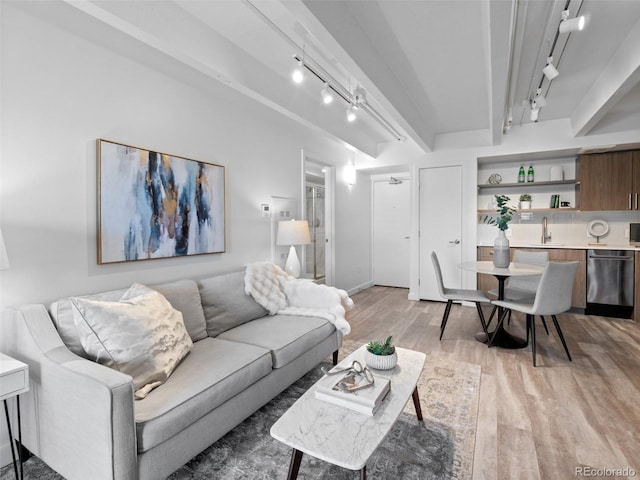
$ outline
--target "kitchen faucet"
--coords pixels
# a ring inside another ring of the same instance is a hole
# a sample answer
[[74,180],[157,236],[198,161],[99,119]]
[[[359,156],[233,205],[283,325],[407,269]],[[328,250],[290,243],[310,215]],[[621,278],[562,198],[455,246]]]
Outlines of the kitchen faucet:
[[545,216],[542,221],[542,235],[541,242],[542,244],[546,244],[548,240],[551,240],[551,235],[548,231],[548,224],[547,217]]

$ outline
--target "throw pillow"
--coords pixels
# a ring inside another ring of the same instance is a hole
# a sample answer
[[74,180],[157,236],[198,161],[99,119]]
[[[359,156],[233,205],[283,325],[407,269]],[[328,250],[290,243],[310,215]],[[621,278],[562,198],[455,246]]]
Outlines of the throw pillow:
[[166,298],[159,292],[139,284],[134,284],[121,298],[119,302],[93,300],[77,297],[71,297],[74,320],[83,347],[93,360],[97,362],[132,376],[135,390],[135,399],[142,399],[154,388],[164,383],[180,361],[189,351],[193,344],[183,322],[182,314],[173,308]]

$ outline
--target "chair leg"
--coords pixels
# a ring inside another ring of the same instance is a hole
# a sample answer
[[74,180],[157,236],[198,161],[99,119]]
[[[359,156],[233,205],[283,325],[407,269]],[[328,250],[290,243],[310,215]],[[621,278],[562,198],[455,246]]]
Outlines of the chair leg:
[[510,325],[511,316],[512,312],[510,309],[509,312],[507,320],[507,325]]
[[564,348],[569,360],[572,361],[568,348],[561,330],[559,324],[555,315],[551,315],[552,319],[558,334],[560,338]]
[[488,329],[497,310],[497,305],[494,305],[492,310],[488,321],[486,325],[488,331]]
[[530,323],[531,335],[532,353],[533,361],[533,365],[535,368],[536,364],[536,346],[535,327],[535,323],[534,319],[535,317],[531,315],[527,315],[528,320],[526,320]]
[[544,316],[540,316],[541,319],[545,330],[547,335],[549,335],[549,330],[548,330],[546,322]]
[[488,340],[488,335],[487,324],[486,326],[484,315],[481,304],[480,302],[475,302],[482,327],[484,332]]
[[453,301],[452,300],[448,300],[444,313],[440,328],[441,330],[440,336],[439,338],[441,341],[448,318],[452,305]]

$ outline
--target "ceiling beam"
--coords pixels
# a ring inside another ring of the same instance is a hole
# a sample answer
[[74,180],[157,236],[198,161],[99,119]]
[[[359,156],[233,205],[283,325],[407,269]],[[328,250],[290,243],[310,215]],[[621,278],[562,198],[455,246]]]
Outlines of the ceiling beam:
[[506,115],[510,106],[510,68],[514,69],[515,30],[514,10],[516,12],[517,1],[507,2],[494,0],[488,3],[488,20],[485,25],[488,30],[489,54],[487,71],[490,76],[488,83],[490,87],[489,95],[490,101],[490,131],[493,145],[500,145],[502,141],[503,129],[506,119]]
[[586,136],[620,100],[640,82],[640,20],[635,25],[590,89],[574,111],[570,119],[574,136]]

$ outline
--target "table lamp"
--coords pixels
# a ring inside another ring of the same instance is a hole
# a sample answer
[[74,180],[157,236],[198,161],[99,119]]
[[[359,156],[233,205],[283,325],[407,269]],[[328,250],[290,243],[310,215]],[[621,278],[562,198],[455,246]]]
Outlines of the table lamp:
[[311,243],[308,221],[303,220],[291,220],[287,221],[280,221],[278,226],[277,245],[291,245],[285,266],[285,271],[296,278],[300,277],[301,267],[296,251],[295,245],[305,245]]

